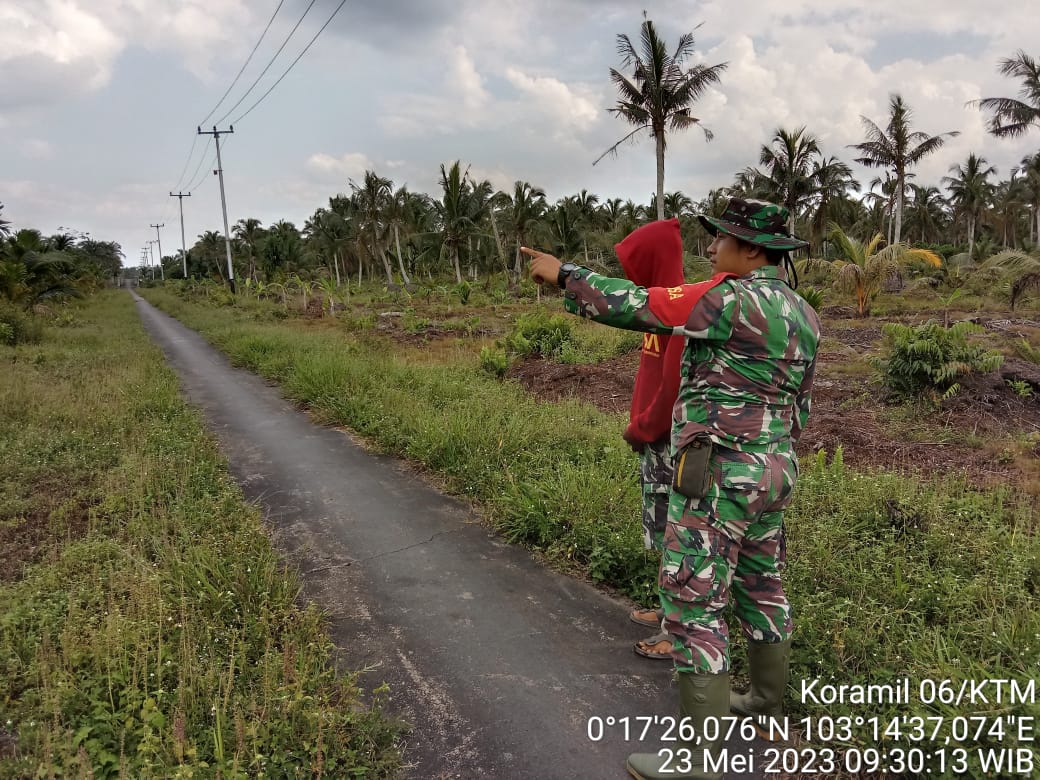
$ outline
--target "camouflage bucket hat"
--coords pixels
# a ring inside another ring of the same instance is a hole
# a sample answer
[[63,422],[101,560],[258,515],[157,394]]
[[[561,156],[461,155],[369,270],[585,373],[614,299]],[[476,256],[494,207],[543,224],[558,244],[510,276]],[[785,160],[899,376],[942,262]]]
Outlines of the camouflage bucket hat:
[[787,228],[789,212],[785,207],[762,201],[731,198],[721,218],[715,218],[701,214],[698,219],[707,231],[714,236],[720,231],[745,241],[768,249],[791,250],[807,247],[808,242],[791,235]]

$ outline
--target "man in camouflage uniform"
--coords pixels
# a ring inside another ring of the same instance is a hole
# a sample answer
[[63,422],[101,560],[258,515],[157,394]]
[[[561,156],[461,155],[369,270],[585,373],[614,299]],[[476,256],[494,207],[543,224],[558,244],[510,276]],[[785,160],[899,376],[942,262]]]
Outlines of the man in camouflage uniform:
[[[608,278],[530,249],[532,278],[542,283],[556,282],[565,288],[566,310],[615,327],[686,337],[681,384],[673,416],[672,453],[676,460],[676,482],[670,498],[659,582],[666,628],[673,637],[672,654],[679,680],[680,710],[699,736],[705,719],[725,717],[732,708],[742,714],[769,716],[781,713],[792,629],[791,611],[779,576],[784,563],[783,511],[790,501],[797,474],[794,446],[808,417],[820,326],[816,314],[796,292],[788,251],[808,245],[787,232],[788,211],[777,205],[733,198],[720,219],[700,215],[699,220],[715,238],[708,250],[715,276],[704,282],[668,288],[640,288],[625,280]],[[698,738],[691,743],[669,745],[676,757],[669,765],[660,753],[630,755],[627,768],[636,778],[719,778],[704,767],[703,754],[721,747]],[[749,644],[750,693],[731,697],[729,691],[729,635],[723,612],[731,604]],[[701,477],[693,467],[687,475],[685,463],[703,463]]]

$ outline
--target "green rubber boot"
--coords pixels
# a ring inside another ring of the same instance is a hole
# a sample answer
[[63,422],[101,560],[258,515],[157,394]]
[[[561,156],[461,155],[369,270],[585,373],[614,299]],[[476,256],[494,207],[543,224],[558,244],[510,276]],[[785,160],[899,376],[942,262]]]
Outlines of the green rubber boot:
[[748,651],[750,689],[746,694],[730,693],[730,710],[740,715],[761,718],[781,718],[783,714],[783,701],[788,679],[788,672],[791,649],[791,639],[776,643],[748,642]]
[[708,717],[717,721],[712,729],[713,733],[724,735],[728,726],[720,720],[729,715],[729,673],[717,674],[679,673],[680,719],[689,719],[683,730],[691,726],[697,738],[689,742],[681,741],[662,743],[662,750],[670,753],[645,753],[629,755],[626,766],[630,774],[638,780],[721,780],[723,772],[705,764],[706,752],[715,762],[719,761],[719,751],[723,747],[721,738],[709,742],[701,738],[704,722]]

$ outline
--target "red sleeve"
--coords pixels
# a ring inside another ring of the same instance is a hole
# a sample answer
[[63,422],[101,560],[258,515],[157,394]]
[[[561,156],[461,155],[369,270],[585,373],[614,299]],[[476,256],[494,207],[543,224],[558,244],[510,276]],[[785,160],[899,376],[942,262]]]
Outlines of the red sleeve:
[[673,327],[685,325],[693,309],[705,294],[724,280],[737,275],[729,273],[720,273],[707,280],[702,282],[665,288],[659,287],[648,288],[648,308],[664,325]]

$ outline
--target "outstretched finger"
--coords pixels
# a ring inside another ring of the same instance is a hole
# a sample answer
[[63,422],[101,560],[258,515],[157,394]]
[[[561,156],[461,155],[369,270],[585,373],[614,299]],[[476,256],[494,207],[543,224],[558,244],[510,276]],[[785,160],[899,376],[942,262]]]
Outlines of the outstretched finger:
[[545,253],[541,252],[528,247],[521,246],[520,251],[524,254],[528,255],[532,260],[540,256]]

